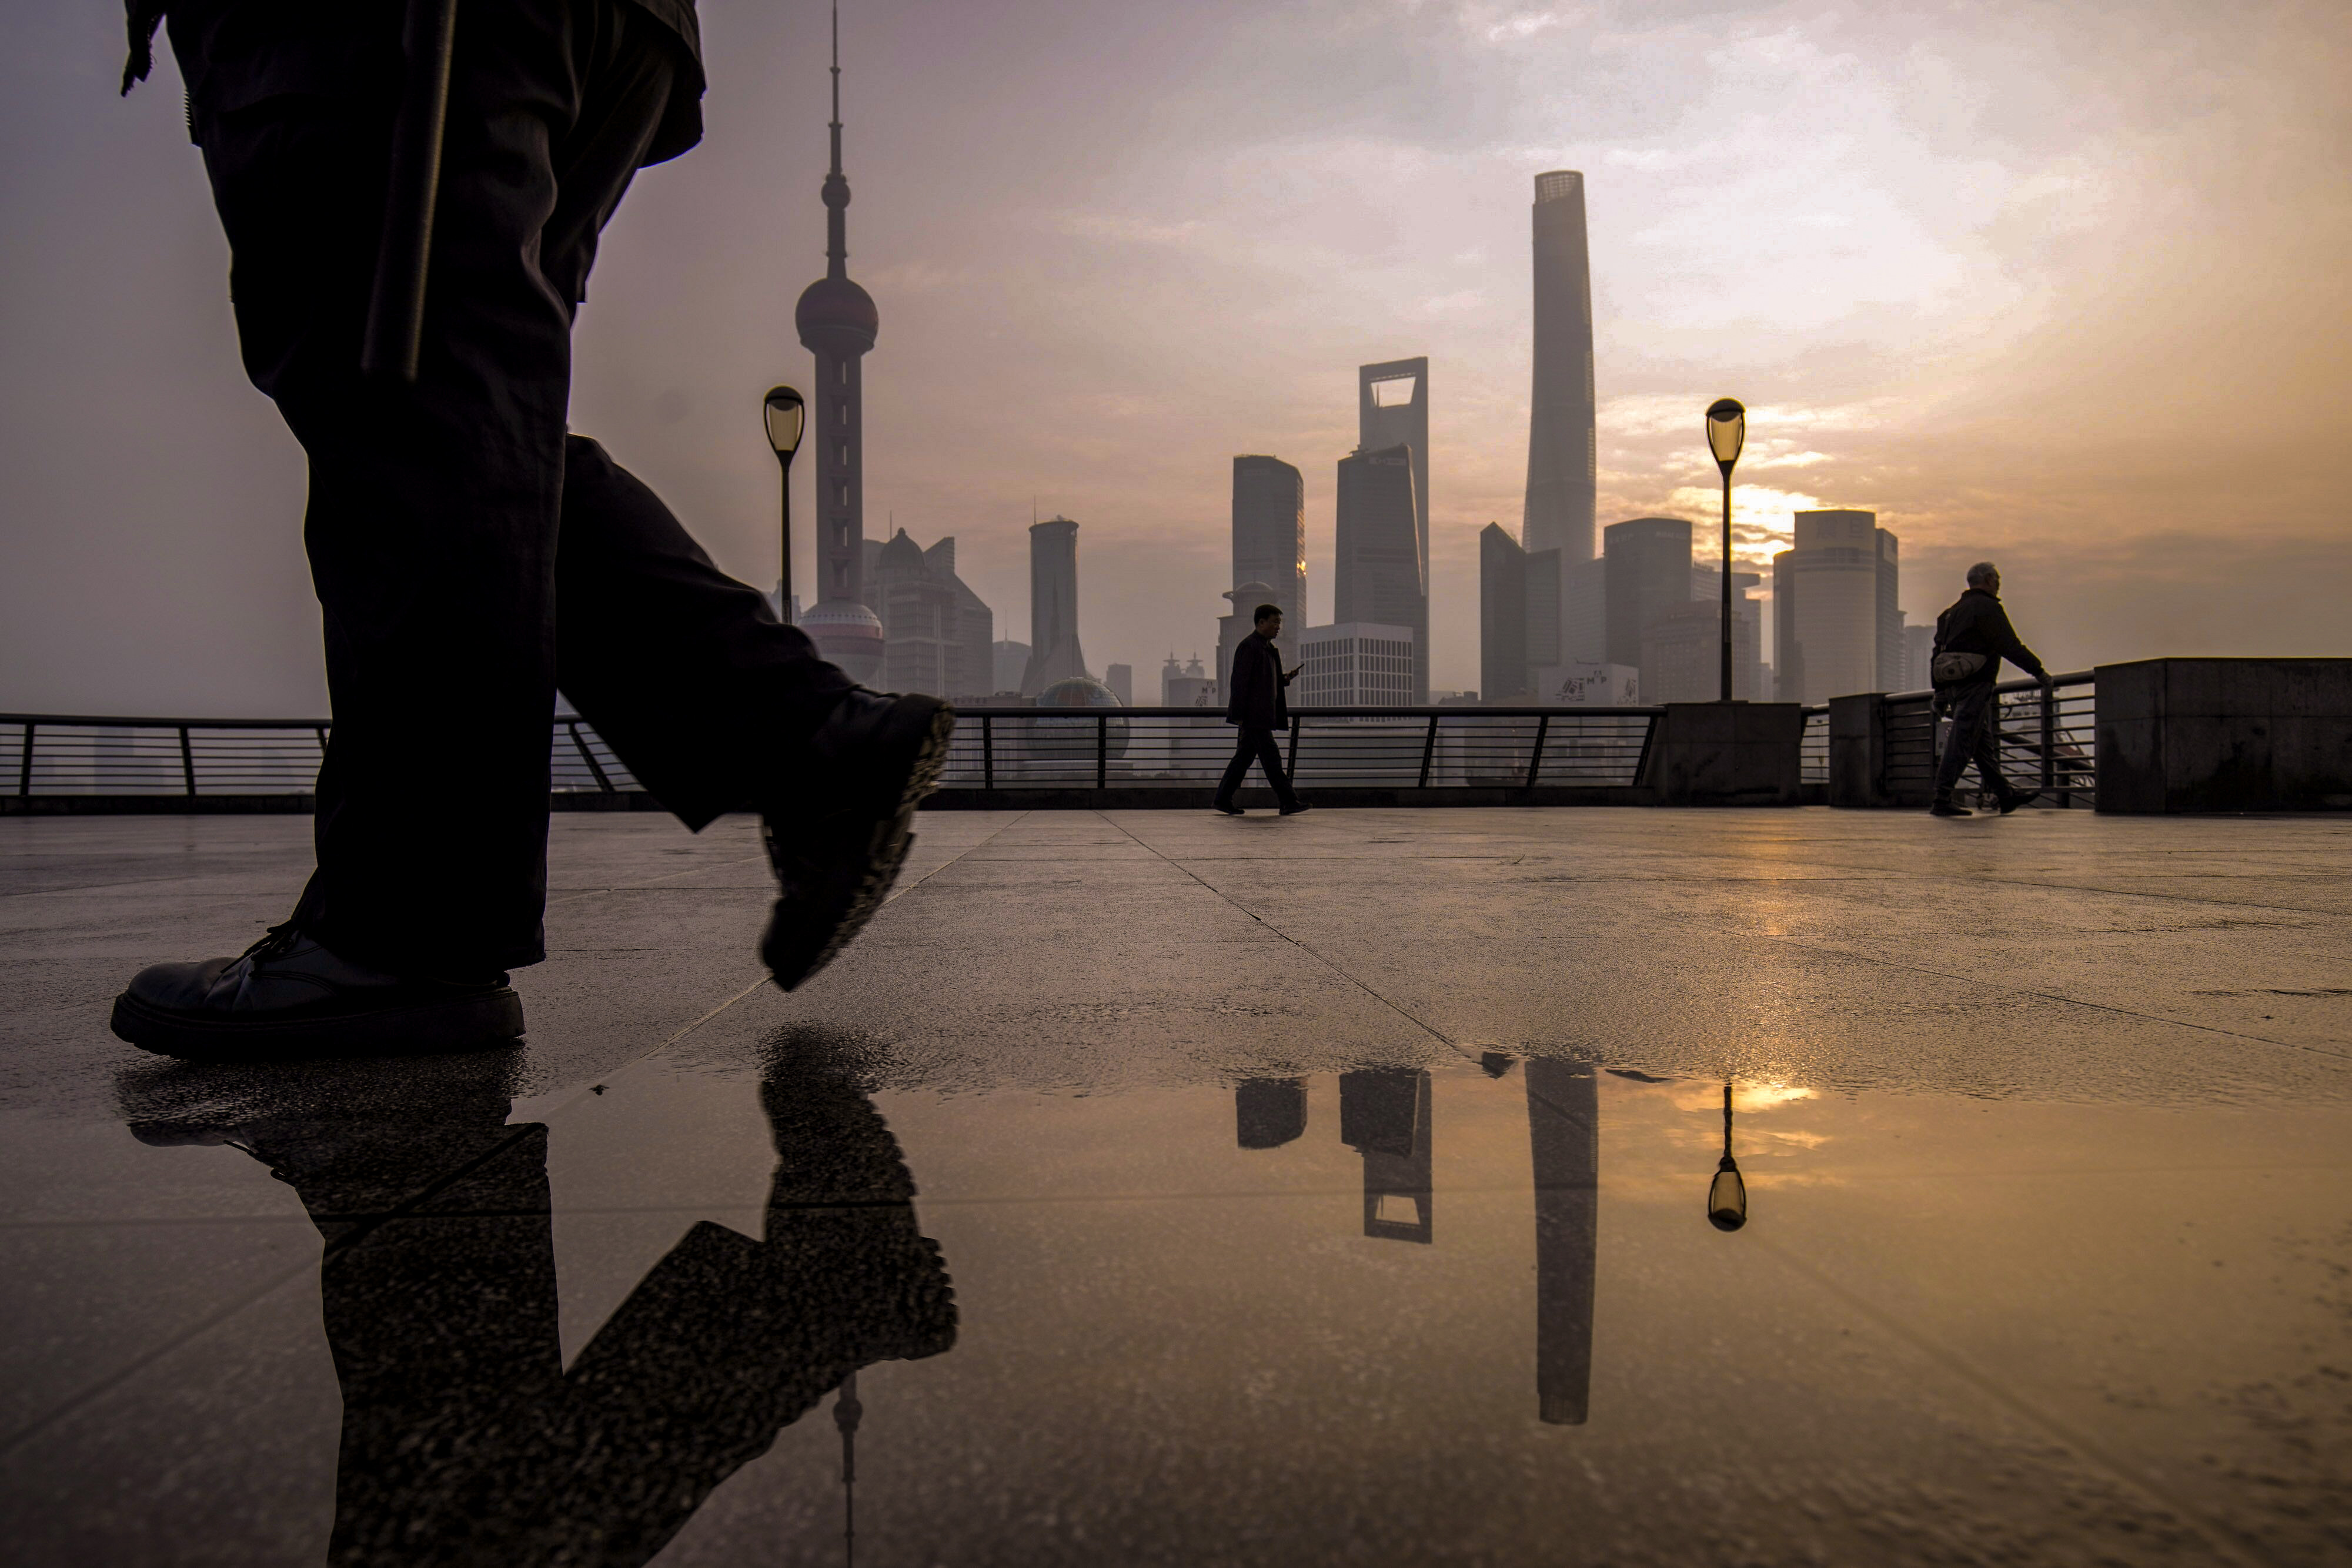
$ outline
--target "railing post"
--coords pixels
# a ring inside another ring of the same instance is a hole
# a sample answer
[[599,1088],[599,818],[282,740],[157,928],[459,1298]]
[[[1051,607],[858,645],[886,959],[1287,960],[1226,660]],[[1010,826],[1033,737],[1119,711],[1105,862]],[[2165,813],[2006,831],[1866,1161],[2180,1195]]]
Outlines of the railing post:
[[2044,791],[2054,792],[2055,786],[2056,740],[2055,687],[2046,683],[2041,687],[2042,769],[2042,787]]
[[186,796],[193,797],[197,794],[196,782],[189,726],[183,725],[178,727],[178,734],[184,774],[184,789]]
[[1097,724],[1096,788],[1099,791],[1107,787],[1107,743],[1108,723],[1107,716],[1098,715]]
[[983,776],[982,784],[984,789],[993,789],[992,716],[982,715],[982,727]]
[[1424,743],[1424,748],[1421,765],[1418,787],[1423,789],[1429,788],[1433,767],[1434,744],[1437,735],[1438,717],[1433,713],[1430,717]]
[[613,785],[585,744],[576,720],[566,725],[577,751],[602,792],[609,794],[616,792]]
[[1547,714],[1539,718],[1535,742],[1524,787],[1530,789],[1535,787],[1539,771],[1550,716]]
[[19,796],[29,796],[29,785],[32,773],[35,737],[38,726],[28,720],[24,726],[23,745],[20,759],[19,788]]

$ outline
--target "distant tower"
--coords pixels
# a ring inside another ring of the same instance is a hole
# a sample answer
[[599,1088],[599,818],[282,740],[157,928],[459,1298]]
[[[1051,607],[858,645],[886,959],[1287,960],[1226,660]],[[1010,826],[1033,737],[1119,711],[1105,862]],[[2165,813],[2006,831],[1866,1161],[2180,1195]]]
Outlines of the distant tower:
[[1077,523],[1059,516],[1031,527],[1031,651],[1020,688],[1023,695],[1033,696],[1058,681],[1088,674],[1079,644],[1077,599]]
[[1596,412],[1589,254],[1582,175],[1577,172],[1557,171],[1536,175],[1533,214],[1533,369],[1528,476],[1521,543],[1530,552],[1559,549],[1563,570],[1593,559],[1597,478]]
[[[1425,585],[1429,577],[1430,536],[1429,394],[1428,359],[1424,357],[1360,366],[1360,450],[1370,451],[1400,444],[1410,448],[1419,573]],[[1351,618],[1341,612],[1334,618],[1343,622]]]
[[866,605],[862,517],[862,357],[876,345],[879,315],[869,294],[846,276],[845,211],[852,195],[842,165],[837,5],[833,16],[831,166],[821,191],[828,214],[827,274],[802,293],[795,314],[798,336],[815,359],[815,384],[810,402],[810,438],[816,447],[817,601],[800,622],[824,656],[863,683],[877,680],[883,665],[884,634],[880,621]]
[[1429,691],[1429,611],[1425,547],[1415,538],[1416,508],[1411,451],[1405,444],[1360,450],[1337,464],[1334,595],[1336,622],[1365,622],[1410,628],[1414,635],[1412,704],[1426,704]]
[[1281,606],[1288,622],[1302,629],[1306,622],[1306,560],[1303,477],[1296,467],[1273,456],[1240,455],[1234,459],[1232,503],[1232,581],[1235,586],[1255,582],[1269,585],[1271,601]]

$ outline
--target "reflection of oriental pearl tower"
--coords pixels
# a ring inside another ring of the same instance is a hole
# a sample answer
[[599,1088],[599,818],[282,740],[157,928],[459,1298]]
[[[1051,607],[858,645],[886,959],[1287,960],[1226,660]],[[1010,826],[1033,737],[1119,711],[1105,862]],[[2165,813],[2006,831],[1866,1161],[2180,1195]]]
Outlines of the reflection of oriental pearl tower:
[[865,601],[863,573],[861,361],[876,343],[879,316],[870,295],[846,275],[845,214],[851,193],[842,167],[842,128],[839,107],[838,5],[833,18],[831,167],[821,192],[828,214],[828,273],[803,292],[795,311],[798,336],[815,359],[815,382],[809,402],[810,435],[816,446],[817,602],[800,621],[824,656],[863,684],[879,676],[884,654],[884,628]]

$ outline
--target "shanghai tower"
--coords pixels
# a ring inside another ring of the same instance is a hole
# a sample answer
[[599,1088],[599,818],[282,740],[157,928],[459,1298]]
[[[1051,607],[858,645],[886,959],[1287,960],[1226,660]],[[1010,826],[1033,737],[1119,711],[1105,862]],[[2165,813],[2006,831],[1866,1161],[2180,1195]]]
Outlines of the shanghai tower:
[[1578,172],[1557,171],[1537,174],[1532,218],[1533,264],[1533,370],[1528,472],[1521,544],[1530,553],[1558,549],[1562,570],[1595,559],[1597,454],[1591,298],[1583,183]]

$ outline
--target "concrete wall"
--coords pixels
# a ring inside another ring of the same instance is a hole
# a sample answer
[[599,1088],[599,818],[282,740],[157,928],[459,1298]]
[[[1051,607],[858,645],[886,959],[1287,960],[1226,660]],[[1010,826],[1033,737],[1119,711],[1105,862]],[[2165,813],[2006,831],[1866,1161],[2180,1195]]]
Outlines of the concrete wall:
[[2352,810],[2352,659],[2161,659],[2097,666],[2098,802],[2101,812],[2144,813]]
[[1801,799],[1801,746],[1804,725],[1803,707],[1794,703],[1734,703],[1667,704],[1653,741],[1643,782],[1654,789],[1657,804],[1669,806],[1798,805]]

